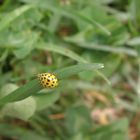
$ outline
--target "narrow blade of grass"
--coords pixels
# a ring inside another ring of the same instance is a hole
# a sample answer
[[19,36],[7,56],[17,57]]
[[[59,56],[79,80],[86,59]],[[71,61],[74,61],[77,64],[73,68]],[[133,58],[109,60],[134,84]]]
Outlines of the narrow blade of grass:
[[111,83],[107,77],[102,73],[100,71],[96,70],[97,74],[103,78],[107,83],[109,85],[111,85]]
[[111,32],[106,28],[102,25],[96,21],[85,16],[80,13],[75,13],[76,15],[82,18],[82,19],[91,23],[97,27],[108,35],[110,36],[111,34]]
[[140,60],[138,60],[139,64],[138,79],[137,86],[137,93],[140,100]]
[[127,44],[131,46],[136,46],[140,45],[140,37],[137,37],[133,38],[127,41]]
[[136,57],[138,56],[138,54],[136,50],[127,48],[125,47],[117,47],[106,45],[100,45],[92,43],[85,42],[81,42],[73,40],[69,38],[65,38],[65,41],[67,41],[75,44],[79,47],[86,48],[87,50],[87,48],[92,50],[96,50],[108,52],[120,54],[125,54]]
[[79,55],[68,49],[68,48],[53,44],[49,43],[44,43],[37,45],[37,47],[38,49],[50,51],[58,53],[68,57],[72,59],[78,61],[76,62],[81,62],[86,63],[87,61],[83,58],[79,56]]
[[33,94],[37,93],[40,89],[41,90],[42,87],[40,85],[37,79],[33,80],[29,82],[23,86],[14,91],[6,96],[5,96],[2,98],[0,98],[0,106],[10,102],[21,100],[32,95]]
[[[4,98],[0,98],[0,106],[1,106],[7,103],[16,101],[21,100],[30,96],[36,93],[42,89],[42,88],[38,80],[39,79],[35,79],[31,81],[14,91],[9,94],[8,95],[3,97]],[[68,67],[64,68],[60,70],[55,71],[54,73],[56,73],[58,78],[62,80],[65,78],[67,78],[78,73],[86,70],[90,70],[99,69],[104,67],[103,64],[77,64],[79,65],[75,65]],[[58,89],[56,88],[55,90],[54,88],[54,91]],[[65,86],[63,85],[62,85],[60,86]],[[59,91],[59,86],[58,88]]]
[[104,67],[104,65],[102,64],[91,63],[89,64],[81,64],[75,65],[68,67],[55,71],[55,72],[58,76],[59,79],[62,79],[67,78],[78,73],[83,71],[90,70],[100,69]]

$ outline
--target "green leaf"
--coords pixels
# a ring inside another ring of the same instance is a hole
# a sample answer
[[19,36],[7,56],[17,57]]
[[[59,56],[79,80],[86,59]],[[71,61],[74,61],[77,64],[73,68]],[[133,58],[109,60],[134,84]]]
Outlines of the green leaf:
[[[33,97],[29,97],[25,99],[20,101],[9,103],[5,104],[1,110],[0,112],[2,117],[7,116],[15,117],[20,119],[25,120],[29,119],[34,113],[36,109],[36,103],[34,98]],[[18,86],[14,84],[8,83],[10,84],[5,84],[7,85],[3,86],[0,92],[0,96],[1,98],[6,96],[10,95],[10,92],[14,91],[19,88],[18,87]]]
[[3,16],[0,20],[0,31],[1,31],[10,25],[10,23],[20,16],[27,11],[33,7],[29,5],[25,5],[27,6],[23,6],[21,7],[16,9],[10,13]]
[[37,140],[49,140],[49,139],[46,135],[45,137],[40,135],[37,133],[33,131],[25,129],[26,128],[22,128],[20,127],[15,125],[15,126],[8,124],[2,124],[1,122],[0,127],[0,136],[4,136],[6,137],[13,138],[13,137],[18,139],[21,140],[32,140],[30,139]]
[[24,58],[31,53],[31,52],[34,48],[34,46],[37,41],[39,37],[39,34],[34,32],[28,31],[25,32],[24,30],[24,36],[23,37],[24,41],[21,45],[20,43],[20,47],[16,48],[14,51],[14,53],[18,59],[23,59]]
[[1,98],[9,94],[11,94],[9,93],[17,89],[18,87],[16,84],[8,83],[6,84],[1,88],[0,93],[0,98]]
[[68,109],[67,108],[66,117],[66,125],[68,129],[70,134],[75,134],[82,131],[82,132],[87,133],[85,132],[89,131],[89,129],[91,126],[90,120],[91,121],[89,109],[87,107],[80,105],[82,106],[72,107]]
[[57,100],[58,100],[58,99],[60,95],[58,92],[48,92],[50,93],[43,94],[39,94],[35,96],[34,97],[36,101],[37,105],[37,110],[42,110],[50,106]]
[[53,11],[51,12],[57,13],[59,14],[75,20],[81,20],[82,23],[83,21],[93,25],[94,26],[98,27],[100,30],[104,32],[108,35],[112,34],[102,25],[96,21],[92,18],[90,18],[86,16],[85,15],[80,13],[79,11],[72,9],[67,9],[69,8],[62,6],[64,7],[59,6],[59,4],[54,4],[54,5],[52,4],[48,1],[42,1],[41,4],[39,0],[34,1],[32,0],[22,0],[22,1],[27,3],[34,4],[38,7],[48,10]]
[[24,120],[28,120],[35,112],[36,108],[36,102],[34,98],[33,97],[29,97],[20,101],[15,102],[6,104],[2,109],[1,112],[3,116],[9,116],[17,118]]
[[0,57],[0,62],[3,62],[6,58],[8,55],[8,51],[6,50],[3,52],[1,52]]
[[[92,139],[94,139],[101,140],[105,138],[109,140],[126,140],[130,139],[128,137],[128,120],[125,118],[121,118],[123,119],[120,119],[108,125],[104,126],[102,126],[96,129],[93,133]],[[109,135],[112,134],[114,135]],[[121,139],[118,139],[119,138]]]

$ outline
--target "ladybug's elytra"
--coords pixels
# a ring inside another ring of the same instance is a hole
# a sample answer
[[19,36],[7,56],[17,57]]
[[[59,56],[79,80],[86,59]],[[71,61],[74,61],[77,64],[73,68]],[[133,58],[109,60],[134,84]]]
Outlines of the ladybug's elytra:
[[41,84],[44,88],[53,88],[57,86],[58,84],[58,80],[54,74],[48,73],[40,73],[42,74],[38,74],[37,76]]

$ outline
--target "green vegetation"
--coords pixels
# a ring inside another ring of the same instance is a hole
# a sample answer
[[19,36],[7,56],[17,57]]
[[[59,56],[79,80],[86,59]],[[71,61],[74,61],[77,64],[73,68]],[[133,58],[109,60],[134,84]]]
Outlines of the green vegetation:
[[[0,139],[5,140],[16,140],[73,140],[140,140],[140,114],[139,110],[140,104],[140,37],[140,0],[46,0],[1,0],[0,3]],[[54,73],[59,80],[58,87],[51,89],[43,89],[37,78],[37,73],[47,72]]]

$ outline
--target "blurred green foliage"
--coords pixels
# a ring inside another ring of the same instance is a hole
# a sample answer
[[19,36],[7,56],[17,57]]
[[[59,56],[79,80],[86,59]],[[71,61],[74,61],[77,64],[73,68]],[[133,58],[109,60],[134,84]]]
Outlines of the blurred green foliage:
[[[105,139],[110,140],[140,140],[140,133],[139,110],[140,102],[140,23],[140,0],[46,0],[1,0],[0,3],[0,103],[1,107],[0,114],[0,139],[5,140],[8,138],[22,140],[89,140],[101,140]],[[60,86],[54,90],[44,89],[40,91],[41,87],[38,84],[36,79],[33,80],[36,74],[42,72],[54,72],[60,79]],[[105,69],[92,71],[90,70],[101,68],[104,63]],[[101,77],[110,81],[111,85],[108,85]],[[106,114],[106,110],[111,113]]]

